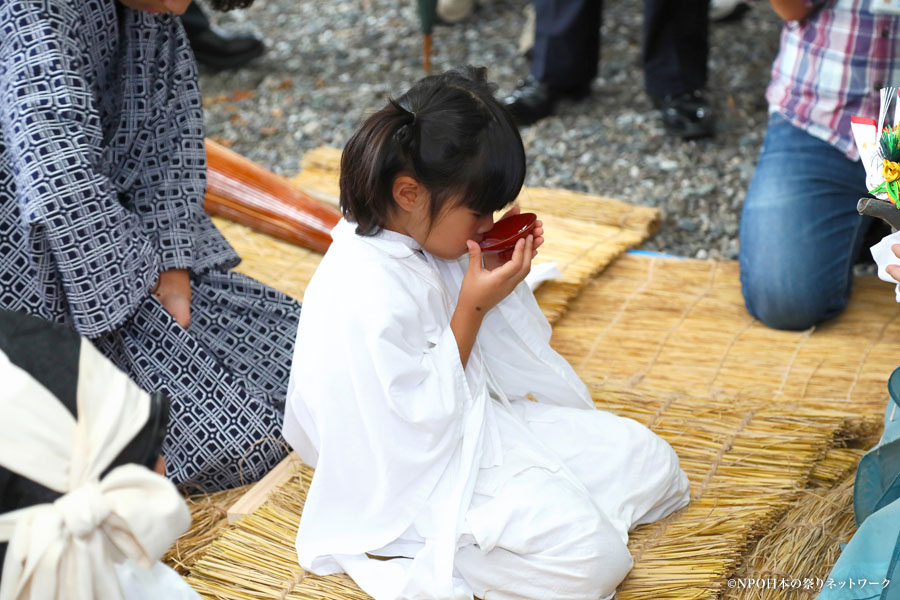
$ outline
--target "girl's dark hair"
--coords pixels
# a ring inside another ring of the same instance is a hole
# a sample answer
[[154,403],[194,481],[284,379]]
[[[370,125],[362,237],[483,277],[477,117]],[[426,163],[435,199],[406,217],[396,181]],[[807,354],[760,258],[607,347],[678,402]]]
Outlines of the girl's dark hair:
[[393,182],[398,175],[409,175],[424,185],[431,197],[430,214],[432,223],[451,197],[460,197],[463,205],[482,215],[502,209],[516,198],[523,184],[525,175],[525,152],[519,132],[510,114],[494,97],[495,86],[487,82],[485,68],[468,66],[421,79],[407,92],[368,118],[347,143],[341,158],[340,207],[344,217],[357,224],[356,232],[361,235],[372,235],[380,232],[396,205],[393,196]]

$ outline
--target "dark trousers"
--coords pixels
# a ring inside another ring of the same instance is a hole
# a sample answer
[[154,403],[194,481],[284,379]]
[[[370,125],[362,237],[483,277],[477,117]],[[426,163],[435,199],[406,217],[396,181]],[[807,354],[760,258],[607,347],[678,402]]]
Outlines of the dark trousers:
[[[707,77],[709,0],[644,0],[644,16],[642,36],[642,55],[646,92],[652,96],[673,95],[704,87]],[[536,79],[553,87],[569,88],[588,84],[597,74],[600,51],[600,29],[602,10],[602,0],[533,0],[536,13],[535,41],[533,46],[531,72]]]

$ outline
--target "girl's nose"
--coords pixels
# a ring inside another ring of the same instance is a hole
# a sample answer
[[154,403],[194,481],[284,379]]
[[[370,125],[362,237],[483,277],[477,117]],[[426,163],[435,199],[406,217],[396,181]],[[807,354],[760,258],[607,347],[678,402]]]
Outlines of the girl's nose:
[[484,216],[480,219],[478,224],[477,233],[482,234],[486,233],[492,228],[494,223],[492,213]]

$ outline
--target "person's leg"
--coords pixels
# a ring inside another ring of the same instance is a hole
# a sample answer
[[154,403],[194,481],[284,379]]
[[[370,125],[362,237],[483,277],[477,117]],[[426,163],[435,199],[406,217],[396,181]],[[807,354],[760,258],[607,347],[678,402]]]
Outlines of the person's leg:
[[707,80],[707,65],[709,52],[708,31],[708,20],[709,0],[644,0],[644,15],[642,56],[646,91],[650,96],[657,97],[674,96],[703,88]]
[[714,132],[714,116],[711,106],[701,92],[707,81],[707,64],[709,51],[708,34],[708,18],[709,0],[644,0],[643,53],[645,88],[655,107],[661,111],[663,124],[669,134],[684,139],[691,139],[711,136]]
[[639,422],[604,411],[569,408],[527,401],[514,401],[512,405],[534,436],[562,462],[588,491],[596,504],[623,534],[639,524],[653,522],[686,505],[689,500],[689,481],[681,468],[678,456],[667,442]]
[[587,85],[596,77],[599,59],[600,27],[602,4],[601,0],[534,0],[536,18],[535,39],[532,54],[531,74],[537,80],[553,88],[567,89]]
[[296,301],[247,277],[229,272],[214,272],[192,277],[192,322],[187,329],[182,328],[154,298],[148,297],[129,321],[115,331],[94,341],[95,345],[142,388],[148,391],[165,391],[171,399],[170,423],[163,447],[168,478],[187,491],[199,488],[209,492],[259,480],[287,454],[281,433],[284,400],[300,306]]
[[193,279],[192,322],[189,330],[203,346],[219,363],[247,385],[256,395],[265,399],[283,413],[301,304],[282,292],[242,274],[231,271],[211,271]]
[[573,485],[559,473],[536,467],[519,472],[491,497],[476,493],[466,520],[475,542],[458,548],[454,563],[457,572],[470,586],[477,597],[498,600],[594,600],[610,597],[632,566],[632,559],[619,533],[592,501],[583,488]]
[[842,312],[848,302],[852,283],[852,266],[861,248],[865,232],[871,221],[858,215],[856,208],[857,200],[866,193],[864,168],[860,162],[853,162],[831,145],[796,128],[776,114],[771,117],[759,159],[743,207],[740,225],[740,262],[742,290],[748,312],[766,325],[777,329],[802,330]]
[[536,22],[534,41],[531,51],[531,74],[503,101],[519,125],[528,125],[552,114],[558,101],[565,98],[579,100],[588,95],[591,82],[597,74],[599,56],[600,24],[603,0],[534,0]]

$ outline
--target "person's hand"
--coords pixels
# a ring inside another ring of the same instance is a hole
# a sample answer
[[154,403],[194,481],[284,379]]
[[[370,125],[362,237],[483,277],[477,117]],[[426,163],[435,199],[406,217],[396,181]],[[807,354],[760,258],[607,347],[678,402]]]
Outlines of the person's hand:
[[[484,267],[490,270],[492,270],[506,263],[510,258],[511,252],[507,251],[503,252],[482,254]],[[543,233],[544,232],[541,220],[537,220],[531,234],[534,238],[532,254],[532,259],[538,255],[537,249],[544,243]],[[521,214],[521,209],[517,204],[511,208],[502,216],[500,220],[516,215]]]
[[174,269],[161,272],[152,292],[154,296],[172,316],[181,327],[187,328],[190,322],[190,312],[191,292],[189,275],[187,269]]
[[[896,264],[890,264],[885,267],[886,272],[900,284],[900,265]],[[896,257],[900,258],[900,244],[894,244],[890,247],[892,251]]]
[[529,272],[534,251],[534,236],[530,235],[517,241],[511,258],[503,264],[493,269],[483,267],[481,250],[477,243],[472,240],[467,241],[469,264],[461,285],[456,308],[450,322],[450,326],[456,340],[462,365],[465,367],[485,313],[510,294]]
[[166,474],[166,464],[164,456],[160,454],[154,468],[154,472],[155,472],[163,476],[167,475]]
[[469,264],[460,289],[458,305],[473,307],[479,312],[485,313],[507,296],[529,273],[534,254],[535,235],[531,235],[517,241],[511,258],[498,266],[490,268],[482,264],[482,254],[479,245],[472,240],[466,241],[469,254]]

